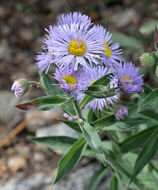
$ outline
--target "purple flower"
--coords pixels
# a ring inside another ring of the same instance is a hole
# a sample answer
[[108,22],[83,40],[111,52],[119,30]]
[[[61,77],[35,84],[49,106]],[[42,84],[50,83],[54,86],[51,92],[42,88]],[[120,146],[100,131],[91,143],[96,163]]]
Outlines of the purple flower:
[[14,82],[11,88],[11,91],[13,91],[16,97],[19,98],[24,95],[24,94],[28,92],[29,88],[29,82],[28,84],[27,80],[23,79],[19,79],[15,81]]
[[101,48],[102,43],[101,34],[99,34],[95,27],[90,27],[91,25],[92,24],[88,21],[90,20],[79,23],[72,23],[69,25],[67,24],[55,26],[52,29],[51,26],[48,32],[49,32],[49,39],[46,43],[49,50],[50,46],[53,50],[53,53],[56,59],[56,61],[64,66],[72,65],[75,71],[76,69],[77,71],[78,65],[87,66],[89,61],[90,66],[92,63],[99,64],[98,60],[101,56],[99,55],[102,51],[102,46]]
[[[105,67],[101,66],[95,66],[97,67],[90,68],[90,67],[84,70],[86,71],[81,75],[83,86],[87,87],[91,85],[97,80],[107,74],[111,73],[109,69]],[[100,110],[101,112],[104,107],[108,108],[108,106],[113,105],[115,101],[117,101],[119,98],[120,93],[119,95],[119,93],[115,95],[110,97],[104,98],[97,98],[91,101],[87,106],[87,108],[88,108],[99,111]],[[114,88],[117,87],[118,82],[117,79],[111,77],[110,88]],[[77,97],[80,102],[83,98],[85,94],[81,92],[80,92]]]
[[140,87],[143,85],[143,81],[142,76],[144,75],[138,75],[139,68],[136,67],[130,62],[131,63],[127,62],[123,62],[125,63],[121,64],[115,68],[115,73],[118,79],[120,88],[125,92],[128,93],[140,92],[142,88]]
[[37,63],[36,63],[41,71],[42,71],[46,70],[46,74],[47,73],[52,62],[53,64],[54,60],[53,51],[49,51],[45,50],[47,52],[39,52],[37,56],[36,54],[35,60],[36,58]]
[[112,34],[103,27],[99,25],[97,25],[96,28],[97,31],[101,33],[102,37],[102,53],[101,55],[103,59],[104,65],[108,66],[109,67],[113,67],[114,64],[118,64],[118,60],[119,62],[123,59],[122,58],[120,55],[122,54],[122,49],[119,49],[120,47],[119,43],[116,43],[112,44],[112,39],[111,41]]
[[121,107],[117,109],[115,113],[115,116],[117,120],[123,120],[128,114],[128,108],[126,107]]
[[66,67],[59,67],[58,69],[57,67],[55,73],[52,74],[54,74],[54,78],[58,81],[61,88],[66,92],[71,93],[69,94],[73,95],[80,93],[78,92],[84,89],[82,85],[80,85],[80,80],[81,80],[80,76],[82,71],[80,70],[82,69],[78,69],[78,71],[74,71],[72,68]]
[[90,26],[92,22],[90,17],[89,17],[86,15],[82,14],[79,12],[75,12],[73,13],[62,14],[58,17],[57,21],[57,25],[70,25],[74,23],[83,24],[81,23],[85,24],[86,27],[86,25]]

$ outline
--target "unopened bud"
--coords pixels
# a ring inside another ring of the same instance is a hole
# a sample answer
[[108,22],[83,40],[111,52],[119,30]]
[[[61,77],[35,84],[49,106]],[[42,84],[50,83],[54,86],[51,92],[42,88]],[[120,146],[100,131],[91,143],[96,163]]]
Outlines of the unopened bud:
[[158,66],[157,65],[155,72],[155,74],[158,78]]
[[153,56],[148,53],[145,53],[141,55],[140,60],[141,64],[147,66],[152,66],[154,64],[154,60]]
[[73,119],[71,116],[66,113],[64,113],[63,116],[65,118],[68,120],[72,121]]
[[158,51],[158,29],[156,25],[155,28],[154,39],[154,43],[156,51]]
[[128,115],[128,111],[127,107],[121,107],[117,109],[115,113],[115,116],[117,120],[122,120]]
[[14,82],[11,88],[11,92],[12,90],[17,98],[18,98],[22,96],[28,92],[30,85],[26,79],[19,79],[15,81]]

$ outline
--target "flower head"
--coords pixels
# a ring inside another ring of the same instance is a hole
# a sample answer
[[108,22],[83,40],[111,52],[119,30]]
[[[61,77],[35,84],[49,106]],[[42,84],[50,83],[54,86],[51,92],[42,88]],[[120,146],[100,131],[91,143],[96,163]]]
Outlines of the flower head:
[[19,79],[15,81],[14,82],[11,88],[11,92],[12,90],[17,98],[18,98],[22,96],[26,93],[28,92],[29,88],[29,84],[26,79]]
[[121,50],[120,47],[119,43],[116,43],[112,44],[112,39],[111,41],[112,34],[103,27],[99,25],[100,26],[96,26],[96,30],[101,33],[102,37],[102,53],[101,55],[103,59],[104,65],[108,66],[109,67],[114,67],[112,66],[119,63],[117,62],[122,60],[121,56],[122,52],[122,48]]
[[56,70],[54,74],[54,78],[58,81],[61,88],[66,92],[71,93],[69,94],[74,95],[78,93],[83,89],[83,86],[80,85],[80,80],[81,80],[80,78],[81,70],[75,71],[71,68],[67,67],[58,67],[60,68],[56,68]]
[[91,18],[86,15],[79,13],[81,12],[77,12],[71,13],[71,12],[66,14],[62,14],[58,17],[57,21],[57,25],[70,25],[74,23],[83,24],[81,23],[85,24],[85,28],[87,24],[88,26],[91,25],[92,21],[91,23]]
[[[97,67],[90,68],[90,67],[85,70],[85,74],[84,72],[81,77],[82,79],[82,83],[84,83],[85,87],[87,87],[91,85],[97,80],[107,74],[111,73],[109,69],[105,67],[101,66],[97,66]],[[119,97],[119,93],[115,95],[110,97],[104,98],[97,98],[91,101],[86,107],[94,110],[102,111],[102,110],[105,106],[107,109],[109,105],[113,105],[115,101],[117,101]],[[117,87],[117,79],[111,77],[110,88],[114,88]],[[80,102],[83,98],[85,94],[81,92],[81,93],[78,94],[78,99]]]
[[36,63],[41,71],[42,71],[46,70],[46,74],[47,73],[51,64],[54,63],[54,58],[53,53],[54,52],[45,50],[45,52],[39,52],[37,56],[36,54],[35,60],[36,58],[37,63]]
[[117,67],[115,69],[115,73],[119,81],[119,85],[122,90],[127,93],[132,93],[141,91],[142,88],[140,87],[144,84],[143,83],[142,75],[138,75],[139,68],[135,67],[130,61],[130,63],[128,62],[124,62],[123,65],[121,64]]
[[100,58],[102,39],[101,41],[101,36],[98,32],[95,27],[91,27],[90,28],[91,24],[89,21],[84,21],[80,23],[72,23],[69,25],[67,24],[55,26],[53,28],[51,33],[49,30],[49,39],[47,42],[47,48],[51,47],[53,48],[53,52],[57,62],[62,63],[63,66],[67,66],[72,65],[75,71],[76,70],[77,70],[79,64],[83,66],[87,66],[89,62],[92,66],[92,63],[99,64],[98,59],[99,58]]
[[117,109],[115,113],[115,116],[117,120],[123,120],[128,114],[128,108],[126,107],[121,107]]

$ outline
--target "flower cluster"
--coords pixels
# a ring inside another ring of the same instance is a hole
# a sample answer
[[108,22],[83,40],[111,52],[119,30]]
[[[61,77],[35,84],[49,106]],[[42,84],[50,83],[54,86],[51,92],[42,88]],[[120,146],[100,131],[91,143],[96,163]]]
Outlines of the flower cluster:
[[[132,93],[141,91],[141,87],[143,83],[142,76],[138,76],[138,69],[131,63],[125,63],[120,55],[123,53],[120,47],[119,43],[113,43],[111,38],[113,34],[108,31],[102,26],[94,24],[91,19],[86,15],[80,13],[74,12],[75,13],[64,14],[60,15],[57,20],[57,25],[49,27],[48,34],[43,41],[44,45],[41,52],[36,56],[37,64],[40,70],[47,73],[51,64],[55,65],[55,71],[53,74],[59,85],[65,92],[77,97],[77,99],[79,102],[83,99],[85,90],[90,86],[97,80],[107,74],[113,73],[113,78],[110,79],[110,88],[119,88],[125,92]],[[108,108],[109,105],[113,105],[115,101],[119,100],[119,93],[114,95],[106,98],[96,98],[90,102],[87,106],[89,108],[102,111],[103,107]]]
[[[60,15],[57,20],[57,24],[53,26],[50,26],[48,30],[46,28],[47,34],[43,41],[42,51],[37,54],[36,58],[36,63],[41,71],[46,73],[49,71],[50,65],[55,65],[55,70],[53,76],[56,80],[58,84],[65,92],[70,94],[71,96],[75,96],[78,101],[81,102],[85,94],[84,92],[97,80],[102,77],[110,73],[114,74],[110,79],[109,85],[110,89],[118,88],[127,93],[132,93],[141,91],[141,87],[143,83],[142,76],[138,76],[138,68],[131,63],[127,63],[122,59],[121,54],[123,53],[120,47],[119,43],[113,43],[111,38],[113,34],[108,31],[102,26],[94,24],[91,19],[86,15],[80,13],[74,12],[75,13],[64,14]],[[96,98],[91,101],[87,106],[89,108],[95,110],[102,111],[103,107],[107,108],[119,99],[120,92],[112,96],[104,98]]]

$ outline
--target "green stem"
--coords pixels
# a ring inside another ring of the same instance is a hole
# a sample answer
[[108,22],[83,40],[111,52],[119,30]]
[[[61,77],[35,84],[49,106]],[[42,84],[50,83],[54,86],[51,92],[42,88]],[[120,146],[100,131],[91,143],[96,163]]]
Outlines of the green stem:
[[110,133],[106,131],[105,133],[106,135],[109,139],[110,140],[117,144],[118,146],[119,143]]
[[83,122],[83,119],[80,108],[76,99],[74,99],[73,102],[73,104],[78,116],[79,121],[80,123],[82,119]]

